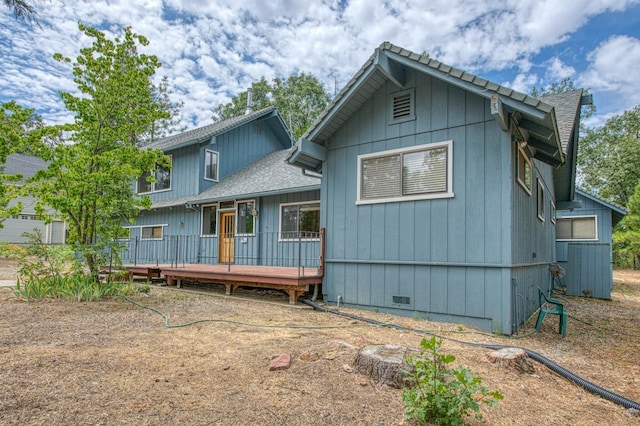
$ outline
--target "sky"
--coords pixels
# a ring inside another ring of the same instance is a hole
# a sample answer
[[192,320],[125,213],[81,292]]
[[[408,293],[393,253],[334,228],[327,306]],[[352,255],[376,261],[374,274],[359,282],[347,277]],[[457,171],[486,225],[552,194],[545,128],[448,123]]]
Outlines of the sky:
[[156,55],[163,64],[154,77],[156,83],[167,76],[173,102],[184,102],[181,112],[182,124],[190,128],[210,124],[214,109],[262,78],[269,80],[303,72],[313,74],[332,95],[346,84],[380,44],[386,41],[417,53],[428,52],[431,58],[525,93],[569,77],[577,87],[589,88],[598,112],[585,122],[588,127],[602,126],[608,118],[640,105],[640,0],[398,0],[378,2],[367,0],[28,0],[36,9],[40,26],[31,26],[15,18],[9,8],[0,3],[0,102],[14,100],[24,107],[33,108],[49,123],[58,124],[74,120],[60,99],[60,92],[78,93],[73,80],[71,66],[53,60],[54,52],[73,58],[92,43],[78,29],[78,22],[101,30],[111,39],[121,35],[124,27],[131,26],[134,32],[146,36],[151,43],[140,52]]

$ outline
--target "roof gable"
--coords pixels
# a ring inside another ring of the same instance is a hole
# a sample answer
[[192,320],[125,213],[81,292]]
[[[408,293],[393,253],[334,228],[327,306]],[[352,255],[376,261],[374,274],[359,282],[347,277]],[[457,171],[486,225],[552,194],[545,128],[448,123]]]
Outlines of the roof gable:
[[536,148],[538,158],[555,166],[562,164],[565,160],[553,106],[542,99],[535,98],[442,63],[425,55],[420,55],[387,42],[381,44],[374,53],[356,73],[318,118],[312,126],[302,137],[318,144],[324,145],[330,136],[380,87],[388,80],[400,88],[404,87],[406,70],[409,69],[426,74],[492,101],[492,106],[496,105],[501,109],[495,114],[503,115],[503,110],[511,114],[517,126],[528,134],[530,144]]
[[43,160],[37,157],[21,154],[10,154],[3,166],[5,174],[12,175],[20,174],[23,178],[18,182],[11,182],[14,183],[21,184],[41,170],[47,168],[47,163]]
[[605,207],[610,209],[612,213],[612,225],[614,226],[624,218],[628,212],[626,208],[610,201],[608,201],[594,194],[585,191],[580,189],[576,189],[576,195],[582,196],[595,202]]
[[293,137],[280,116],[275,107],[271,106],[248,114],[238,116],[225,120],[170,136],[156,141],[144,147],[159,149],[168,152],[180,148],[209,141],[212,138],[230,131],[241,126],[254,121],[265,121],[278,137],[283,141],[288,141],[283,146],[288,147],[293,144]]

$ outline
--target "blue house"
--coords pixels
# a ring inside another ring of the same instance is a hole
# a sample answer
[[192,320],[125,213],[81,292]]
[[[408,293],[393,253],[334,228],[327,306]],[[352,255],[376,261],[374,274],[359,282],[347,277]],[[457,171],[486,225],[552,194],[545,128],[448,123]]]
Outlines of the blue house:
[[284,160],[293,143],[292,137],[275,108],[270,107],[165,138],[150,144],[150,148],[160,149],[171,158],[172,168],[158,167],[155,171],[155,182],[148,182],[146,174],[137,181],[137,193],[151,196],[152,210],[141,211],[134,224],[125,224],[128,234],[123,240],[122,261],[126,264],[235,264],[280,266],[317,264],[319,257],[319,199],[320,179],[288,164]]
[[557,262],[565,271],[565,275],[561,278],[561,282],[566,288],[566,295],[592,297],[610,300],[613,283],[612,258],[612,229],[623,219],[627,212],[624,208],[587,192],[577,189],[575,200],[580,206],[570,211],[558,211],[556,218],[556,242]]
[[383,43],[357,72],[296,145],[287,159],[291,164],[322,175],[320,225],[326,228],[326,249],[323,297],[326,302],[453,322],[464,323],[490,331],[512,334],[538,306],[538,287],[549,286],[549,265],[555,261],[555,210],[575,208],[575,163],[581,103],[588,101],[579,90],[537,99],[388,43]]

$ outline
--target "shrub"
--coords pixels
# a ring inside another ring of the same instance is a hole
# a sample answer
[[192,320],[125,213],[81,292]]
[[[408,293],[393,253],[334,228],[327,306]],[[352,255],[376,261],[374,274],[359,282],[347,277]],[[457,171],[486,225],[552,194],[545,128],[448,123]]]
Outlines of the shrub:
[[412,384],[403,390],[402,398],[405,405],[405,415],[408,419],[415,418],[421,426],[427,422],[438,425],[461,425],[464,418],[472,411],[478,419],[482,418],[479,403],[484,403],[490,406],[498,406],[498,400],[503,399],[503,395],[497,391],[491,392],[483,386],[480,378],[472,376],[468,368],[461,366],[451,369],[446,366],[456,360],[453,355],[441,353],[442,340],[438,340],[435,336],[430,339],[423,338],[421,345],[422,351],[418,354],[407,358],[407,364],[412,368],[408,373],[407,382]]

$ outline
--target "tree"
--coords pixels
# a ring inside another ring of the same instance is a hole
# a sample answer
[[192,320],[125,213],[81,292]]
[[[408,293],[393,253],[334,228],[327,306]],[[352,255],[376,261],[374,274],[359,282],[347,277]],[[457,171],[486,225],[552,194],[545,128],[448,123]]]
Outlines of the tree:
[[87,36],[93,39],[92,47],[82,48],[75,61],[56,53],[54,59],[71,65],[80,96],[66,92],[60,93],[65,106],[75,117],[75,122],[56,128],[68,135],[67,140],[44,148],[41,157],[49,162],[48,168],[37,173],[34,180],[33,193],[38,197],[37,212],[48,219],[47,207],[56,211],[68,224],[68,240],[83,256],[91,272],[97,276],[101,249],[107,246],[120,231],[123,219],[133,221],[140,208],[150,208],[150,198],[135,196],[133,182],[144,173],[154,169],[156,165],[169,166],[168,159],[160,150],[138,149],[139,137],[147,131],[153,122],[169,116],[153,98],[150,79],[160,65],[156,57],[138,53],[138,45],[146,46],[149,40],[132,32],[131,28],[125,28],[123,37],[108,40],[103,33],[80,23],[79,28]]
[[160,105],[161,109],[167,113],[168,117],[159,119],[151,124],[147,133],[142,135],[138,146],[145,146],[154,141],[168,136],[174,133],[185,131],[187,127],[181,124],[181,120],[179,115],[180,109],[184,106],[183,102],[172,103],[170,97],[172,93],[169,87],[168,78],[165,76],[158,85],[152,87],[152,96],[155,102]]
[[630,198],[627,207],[629,212],[619,224],[616,231],[613,235],[613,243],[618,262],[625,264],[624,259],[633,259],[640,264],[640,183],[635,188],[634,194]]
[[608,200],[626,206],[640,181],[640,139],[640,104],[631,110],[625,112],[621,115],[612,117],[601,127],[587,131],[586,135],[581,138],[578,154],[579,178],[584,188]]
[[17,203],[9,208],[11,200],[15,199],[19,192],[19,187],[11,183],[19,182],[22,177],[21,175],[14,175],[6,174],[4,170],[4,166],[9,155],[18,152],[27,152],[33,148],[29,142],[33,139],[33,131],[38,128],[41,124],[39,117],[35,114],[33,109],[25,109],[13,101],[0,104],[0,229],[3,225],[2,222],[6,219],[21,212],[21,204]]
[[[270,84],[264,77],[252,85],[252,109],[257,110],[271,106],[275,106],[296,139],[302,136],[328,104],[331,98],[317,78],[310,74],[302,73],[298,75],[292,75],[286,79],[276,78]],[[237,116],[242,115],[247,108],[247,90],[233,97],[231,102],[217,107],[213,116],[214,121],[219,121]]]
[[36,17],[37,13],[34,7],[25,0],[4,0],[4,4],[12,10],[17,19],[21,19],[29,23],[37,23]]

